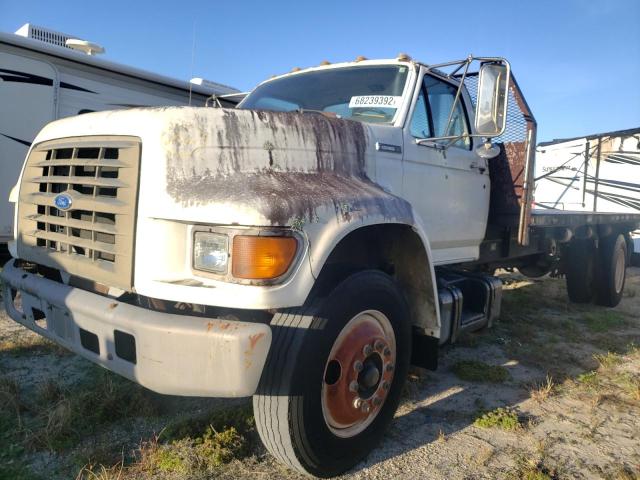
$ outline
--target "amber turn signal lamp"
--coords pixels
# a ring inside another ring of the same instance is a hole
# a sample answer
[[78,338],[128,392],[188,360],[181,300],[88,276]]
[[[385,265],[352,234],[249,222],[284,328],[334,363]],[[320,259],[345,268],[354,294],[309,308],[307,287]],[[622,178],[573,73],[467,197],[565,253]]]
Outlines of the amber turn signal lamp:
[[276,278],[284,274],[290,266],[295,256],[297,248],[297,242],[295,238],[291,237],[261,236],[254,236],[236,235],[233,240],[232,263],[232,273],[234,277],[244,279],[264,280]]

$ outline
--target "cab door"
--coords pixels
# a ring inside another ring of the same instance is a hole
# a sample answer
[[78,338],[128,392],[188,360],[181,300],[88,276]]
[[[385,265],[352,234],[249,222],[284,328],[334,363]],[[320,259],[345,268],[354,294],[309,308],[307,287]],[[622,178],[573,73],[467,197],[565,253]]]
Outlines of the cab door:
[[478,259],[479,247],[485,235],[489,207],[490,189],[489,174],[486,161],[475,154],[471,137],[461,138],[451,144],[450,140],[437,140],[419,144],[415,140],[470,133],[469,113],[466,108],[463,94],[457,102],[449,123],[449,116],[456,97],[457,85],[438,77],[424,72],[414,95],[414,103],[404,127],[403,196],[411,202],[426,228],[435,262],[441,264]]

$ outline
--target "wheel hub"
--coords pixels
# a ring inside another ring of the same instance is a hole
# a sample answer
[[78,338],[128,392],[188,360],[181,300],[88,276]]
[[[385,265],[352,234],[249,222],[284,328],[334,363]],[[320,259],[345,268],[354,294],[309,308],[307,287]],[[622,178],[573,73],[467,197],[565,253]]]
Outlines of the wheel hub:
[[374,365],[370,364],[358,375],[358,383],[361,388],[368,388],[375,387],[379,381],[381,374],[380,370]]
[[[322,389],[322,409],[327,426],[337,435],[343,437],[353,436],[362,431],[375,419],[388,395],[394,374],[396,357],[395,336],[390,322],[386,316],[380,312],[371,310],[360,313],[347,323],[336,339],[327,361]],[[339,374],[335,375],[336,365],[339,365]]]

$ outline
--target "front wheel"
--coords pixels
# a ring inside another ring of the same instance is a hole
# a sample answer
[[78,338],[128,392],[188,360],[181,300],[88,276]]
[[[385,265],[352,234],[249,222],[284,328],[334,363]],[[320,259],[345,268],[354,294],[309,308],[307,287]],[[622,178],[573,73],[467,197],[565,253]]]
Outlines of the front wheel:
[[322,477],[334,476],[354,466],[366,456],[381,439],[397,408],[410,361],[411,335],[408,308],[402,295],[392,278],[380,271],[364,271],[352,275],[337,286],[330,295],[310,307],[277,313],[271,323],[273,338],[270,351],[253,404],[258,432],[266,447],[277,459],[299,471]]

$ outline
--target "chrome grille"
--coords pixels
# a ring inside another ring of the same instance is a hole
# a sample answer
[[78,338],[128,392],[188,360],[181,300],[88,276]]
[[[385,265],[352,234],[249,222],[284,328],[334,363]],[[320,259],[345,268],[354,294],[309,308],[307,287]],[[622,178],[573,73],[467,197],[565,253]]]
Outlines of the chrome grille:
[[[18,225],[19,233],[19,253],[21,257],[100,283],[131,290],[133,269],[133,243],[140,150],[139,140],[129,137],[109,137],[81,137],[45,142],[34,147],[27,161],[21,184]],[[55,203],[61,195],[71,202],[70,207],[63,209]]]

